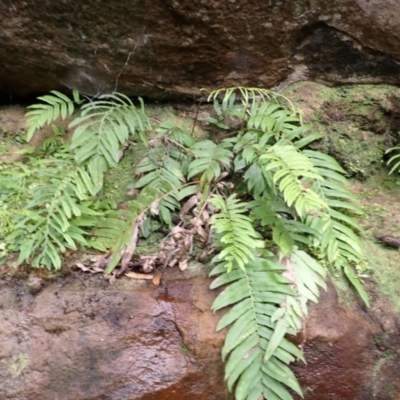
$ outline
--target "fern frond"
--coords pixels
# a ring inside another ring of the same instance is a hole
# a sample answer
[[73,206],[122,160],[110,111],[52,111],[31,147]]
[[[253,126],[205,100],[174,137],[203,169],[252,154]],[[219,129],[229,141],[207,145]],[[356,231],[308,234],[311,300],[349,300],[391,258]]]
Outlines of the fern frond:
[[298,114],[300,111],[295,108],[292,103],[288,98],[281,94],[267,89],[256,88],[240,87],[233,87],[229,88],[223,88],[211,91],[209,94],[207,101],[216,100],[222,96],[223,102],[228,103],[231,97],[234,96],[240,97],[243,105],[247,108],[254,104],[256,102],[264,102],[268,101],[279,100],[289,107],[294,115]]
[[158,209],[162,220],[169,225],[171,225],[171,212],[180,208],[179,202],[176,198],[179,188],[186,182],[182,170],[182,162],[179,162],[171,156],[173,156],[178,159],[184,159],[184,155],[178,151],[174,151],[173,149],[164,147],[159,142],[159,145],[155,144],[151,147],[144,148],[145,152],[143,157],[136,166],[134,173],[138,178],[134,185],[135,188],[141,188],[151,187],[156,188],[165,194],[171,192],[169,196],[164,196],[160,202]]
[[[28,233],[21,240],[19,263],[30,261],[34,267],[44,266],[57,269],[61,268],[61,260],[60,253],[65,252],[67,248],[77,250],[77,244],[86,245],[85,232],[71,221],[75,218],[80,217],[87,211],[78,204],[93,195],[95,190],[93,183],[84,168],[75,167],[70,163],[64,161],[65,170],[59,166],[53,167],[49,160],[39,161],[35,173],[41,176],[45,183],[32,188],[32,198],[25,207],[28,214],[17,223],[15,230]],[[93,215],[94,211],[90,210],[89,214]],[[96,214],[100,216],[101,212]]]
[[215,311],[231,305],[230,310],[222,317],[217,327],[218,331],[231,325],[222,351],[223,360],[227,358],[225,378],[231,391],[235,385],[235,399],[247,400],[264,398],[268,400],[292,399],[289,388],[303,397],[301,389],[294,375],[287,366],[297,358],[304,361],[304,357],[297,347],[285,339],[286,333],[295,334],[302,327],[302,320],[307,314],[307,300],[316,301],[319,295],[319,287],[326,289],[324,278],[326,274],[324,268],[315,260],[302,251],[295,249],[290,256],[285,258],[281,264],[275,261],[272,253],[266,253],[264,258],[256,257],[246,265],[244,270],[235,262],[231,272],[227,272],[223,264],[217,265],[211,272],[211,276],[218,276],[211,285],[212,289],[227,285],[214,302],[212,308]]
[[300,120],[298,116],[293,113],[293,111],[283,107],[275,102],[263,101],[263,102],[254,102],[249,110],[249,117],[247,121],[247,129],[251,131],[253,130],[257,130],[261,133],[272,133],[274,141],[275,142],[281,139],[291,142],[301,137],[309,128],[308,126],[300,124]]
[[277,324],[270,319],[279,308],[278,304],[284,300],[286,295],[294,296],[295,294],[289,285],[291,281],[281,275],[285,267],[277,263],[271,258],[255,258],[246,265],[245,269],[240,268],[235,262],[231,272],[226,272],[224,266],[219,265],[212,271],[211,275],[221,275],[211,284],[211,288],[216,288],[228,284],[227,288],[217,297],[211,308],[215,311],[228,306],[233,306],[221,319],[217,328],[219,330],[231,325],[222,351],[223,359],[227,358],[225,376],[229,389],[232,390],[235,384],[235,397],[240,400],[251,399],[257,399],[261,396],[268,400],[275,399],[293,399],[285,387],[290,388],[301,395],[301,388],[287,365],[297,358],[304,359],[299,349],[282,336],[267,363],[263,360]]
[[78,93],[75,89],[73,93],[74,100],[72,100],[67,96],[57,91],[51,91],[52,95],[46,95],[37,98],[44,103],[40,103],[28,106],[28,112],[26,113],[28,130],[27,133],[27,142],[29,142],[36,130],[41,128],[46,124],[50,124],[60,117],[64,119],[68,116],[73,114],[75,109],[75,103],[80,104],[81,100]]
[[361,227],[349,214],[349,212],[357,214],[361,212],[357,204],[357,199],[345,186],[347,180],[344,176],[345,171],[340,166],[333,158],[327,155],[316,151],[308,150],[303,150],[304,154],[308,157],[324,180],[314,183],[311,189],[322,197],[326,202],[329,207],[328,212],[324,216],[308,215],[304,221],[306,225],[314,229],[318,233],[314,237],[313,246],[319,249],[320,255],[328,260],[329,263],[336,268],[341,268],[366,304],[369,304],[368,297],[364,289],[354,273],[352,265],[361,270],[366,269],[366,262],[361,248],[361,244],[359,238],[353,231],[362,231]]
[[197,143],[190,149],[196,158],[189,164],[188,179],[201,174],[201,181],[205,182],[209,182],[219,177],[221,173],[221,166],[226,170],[230,169],[231,160],[233,156],[232,152],[229,149],[232,145],[226,142],[222,142],[218,145],[208,139]]
[[386,150],[385,154],[393,153],[387,162],[386,165],[391,168],[389,172],[389,175],[396,171],[397,172],[399,172],[400,168],[400,144],[398,144],[393,147]]
[[290,208],[293,205],[298,215],[304,218],[310,211],[327,209],[327,204],[314,192],[308,186],[310,186],[309,181],[314,181],[323,179],[308,158],[293,146],[286,145],[282,146],[275,145],[267,152],[260,156],[260,161],[264,163],[264,167],[267,171],[271,171],[273,181],[278,187],[283,196],[286,203]]
[[310,246],[312,242],[311,238],[319,233],[300,220],[296,220],[294,215],[291,215],[291,210],[285,206],[284,202],[277,198],[268,197],[258,198],[249,204],[249,206],[252,210],[251,214],[256,221],[260,221],[261,226],[272,229],[273,242],[279,247],[281,256],[283,257],[292,252],[295,243],[302,243]]
[[72,121],[69,127],[76,127],[71,142],[71,148],[75,153],[75,159],[78,164],[87,164],[89,173],[96,184],[98,190],[102,187],[104,172],[111,168],[116,166],[120,157],[120,150],[122,146],[127,140],[130,135],[138,134],[143,143],[147,144],[147,140],[146,131],[151,129],[151,125],[146,115],[141,109],[137,109],[128,97],[118,93],[114,94],[102,95],[99,99],[86,104],[82,108],[81,116]]
[[215,260],[223,260],[224,264],[228,271],[231,269],[234,262],[238,264],[240,268],[244,268],[247,263],[254,258],[253,251],[257,246],[257,240],[259,236],[254,229],[251,220],[248,216],[244,215],[248,209],[247,203],[241,203],[236,197],[236,195],[232,195],[225,200],[220,195],[213,195],[209,202],[222,211],[213,215],[210,222],[212,227],[218,235],[218,240],[221,244],[222,250],[215,258]]

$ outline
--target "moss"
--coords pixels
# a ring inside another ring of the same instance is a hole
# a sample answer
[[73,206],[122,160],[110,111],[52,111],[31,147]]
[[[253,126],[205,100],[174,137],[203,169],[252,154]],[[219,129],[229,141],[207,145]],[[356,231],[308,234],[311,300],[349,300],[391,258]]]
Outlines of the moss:
[[389,301],[393,304],[395,312],[400,312],[400,287],[398,283],[400,280],[400,270],[398,267],[400,264],[400,253],[396,250],[390,250],[385,248],[381,245],[372,240],[364,240],[364,250],[368,257],[372,272],[372,275],[377,284],[376,289],[378,291],[387,297]]
[[13,358],[13,361],[9,368],[9,372],[15,377],[19,376],[27,366],[29,362],[29,356],[25,353],[19,353],[18,355]]
[[313,131],[321,132],[325,134],[319,145],[319,149],[335,157],[347,172],[347,176],[365,179],[379,172],[382,168],[382,161],[386,149],[392,146],[397,139],[400,128],[400,99],[400,89],[390,85],[346,85],[334,88],[309,82],[301,82],[289,87],[285,93],[297,106],[304,110],[304,120],[311,125]]
[[400,263],[400,252],[395,249],[387,247],[380,243],[376,236],[385,235],[400,237],[400,213],[398,210],[398,205],[400,201],[400,181],[384,173],[380,173],[366,181],[357,191],[363,213],[359,218],[359,223],[363,226],[364,230],[362,233],[362,245],[370,267],[370,274],[376,284],[375,290],[385,296],[389,302],[393,305],[395,312],[400,312],[400,288],[398,284],[400,280],[400,270],[398,267]]

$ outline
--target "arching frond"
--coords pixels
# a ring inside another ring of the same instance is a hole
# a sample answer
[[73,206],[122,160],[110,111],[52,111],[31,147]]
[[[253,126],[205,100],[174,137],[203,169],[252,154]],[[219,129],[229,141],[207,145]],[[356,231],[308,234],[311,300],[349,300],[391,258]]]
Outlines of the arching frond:
[[218,240],[217,245],[221,242],[222,251],[214,258],[217,260],[224,260],[224,264],[228,271],[232,268],[233,263],[237,263],[240,268],[244,268],[247,263],[254,258],[253,251],[257,246],[257,239],[259,236],[254,229],[250,218],[243,214],[247,212],[248,207],[245,203],[241,203],[236,197],[236,195],[232,195],[225,200],[220,195],[215,195],[208,201],[222,211],[213,215],[211,219],[211,225],[216,232]]
[[79,94],[75,89],[73,92],[73,100],[64,94],[54,90],[48,95],[37,97],[43,102],[28,106],[28,112],[26,112],[28,129],[27,134],[27,141],[29,142],[36,130],[42,128],[45,124],[50,124],[60,117],[64,119],[68,116],[73,114],[77,103],[79,105],[84,101],[80,99]]
[[293,205],[298,215],[303,218],[311,211],[327,209],[327,205],[324,200],[309,188],[309,181],[314,181],[323,179],[308,158],[302,153],[297,150],[294,146],[286,145],[283,146],[275,145],[267,152],[261,155],[260,159],[264,164],[265,169],[272,172],[272,180],[278,187],[283,196],[286,203],[290,208]]
[[195,155],[195,159],[189,164],[188,179],[201,174],[201,181],[205,182],[209,182],[219,177],[221,173],[221,168],[228,170],[230,169],[231,160],[233,155],[230,149],[230,143],[224,142],[217,144],[209,140],[204,140],[197,143],[191,148],[191,152]]
[[69,127],[75,129],[71,142],[71,148],[75,153],[75,159],[78,164],[86,164],[89,172],[99,189],[102,185],[104,172],[111,168],[116,166],[119,160],[121,147],[128,140],[129,136],[138,134],[141,140],[146,144],[148,140],[146,135],[146,131],[151,129],[150,123],[142,108],[137,109],[129,98],[121,94],[101,95],[98,100],[90,102],[84,105],[81,110],[81,116],[72,121]]
[[222,352],[223,358],[227,358],[225,378],[230,390],[234,389],[236,399],[246,400],[263,398],[267,400],[284,399],[292,399],[289,388],[301,396],[301,389],[294,375],[287,366],[296,359],[305,359],[297,347],[285,339],[285,333],[295,333],[301,324],[300,320],[307,312],[306,304],[309,299],[314,300],[318,295],[318,286],[325,287],[323,278],[325,274],[324,269],[314,260],[303,252],[297,251],[281,264],[276,261],[271,253],[266,253],[265,257],[256,257],[247,263],[246,268],[242,269],[234,262],[231,272],[227,272],[223,264],[217,265],[210,274],[217,277],[211,285],[211,289],[227,285],[214,302],[212,308],[214,312],[230,305],[230,309],[221,319],[217,328],[219,330],[230,326]]
[[58,167],[53,167],[47,159],[35,168],[35,174],[42,177],[44,183],[33,188],[31,201],[24,207],[27,215],[16,224],[15,230],[26,233],[22,235],[20,245],[19,263],[30,261],[34,267],[44,266],[57,269],[61,268],[61,260],[60,253],[65,252],[67,248],[77,250],[76,244],[86,245],[85,232],[79,226],[79,221],[73,221],[86,215],[91,216],[102,215],[80,204],[85,200],[91,197],[95,191],[93,183],[84,168],[74,167],[70,162],[64,162],[64,171]]

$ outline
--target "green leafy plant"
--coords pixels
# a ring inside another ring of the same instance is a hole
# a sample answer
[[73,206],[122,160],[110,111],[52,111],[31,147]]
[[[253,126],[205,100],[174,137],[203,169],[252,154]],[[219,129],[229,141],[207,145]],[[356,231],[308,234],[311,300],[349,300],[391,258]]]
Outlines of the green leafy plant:
[[[77,250],[77,244],[86,245],[85,232],[80,227],[86,217],[101,215],[83,204],[94,194],[94,187],[87,173],[83,168],[77,167],[71,161],[55,159],[36,160],[26,165],[21,164],[3,169],[0,179],[0,195],[5,203],[9,205],[7,225],[1,228],[6,243],[11,244],[12,248],[19,250],[19,263],[29,261],[35,267],[44,266],[48,268],[61,268],[61,255],[67,248]],[[18,200],[13,197],[19,195]]]
[[96,187],[100,190],[103,185],[103,181],[104,173],[111,168],[116,166],[120,158],[120,152],[122,147],[129,137],[137,133],[143,143],[147,143],[147,137],[145,131],[152,129],[149,121],[144,112],[143,105],[141,101],[141,108],[137,109],[132,102],[127,96],[117,93],[118,94],[101,95],[97,100],[84,104],[81,108],[81,115],[73,120],[68,127],[75,129],[71,142],[71,150],[73,150],[75,155],[75,159],[78,164],[85,164],[90,175]]
[[400,168],[400,144],[396,144],[398,145],[392,147],[387,150],[385,154],[393,153],[390,157],[386,164],[390,167],[391,167],[389,174],[391,174],[394,172],[398,172]]
[[[6,223],[8,233],[13,225],[19,228],[5,238],[7,242],[13,241],[15,249],[20,248],[19,260],[60,268],[61,254],[66,248],[93,247],[104,251],[105,273],[114,278],[127,270],[136,251],[140,234],[147,238],[152,232],[152,223],[162,224],[167,231],[156,252],[139,258],[144,271],[176,265],[184,270],[192,259],[214,263],[212,288],[225,287],[213,303],[213,311],[231,307],[219,322],[218,329],[229,328],[223,351],[227,384],[238,400],[264,399],[291,399],[290,389],[302,396],[300,387],[288,365],[296,359],[304,360],[300,350],[287,340],[287,334],[294,335],[301,329],[309,300],[316,301],[328,270],[342,270],[368,305],[368,298],[357,276],[366,267],[356,232],[360,229],[351,216],[358,211],[354,197],[345,187],[344,171],[333,158],[308,147],[322,135],[308,132],[309,128],[302,123],[301,114],[285,97],[267,90],[241,87],[212,91],[207,99],[214,103],[215,115],[208,120],[227,133],[219,143],[206,139],[195,141],[190,132],[185,132],[171,124],[155,124],[147,117],[141,99],[139,107],[123,94],[104,95],[83,105],[76,91],[72,100],[58,92],[39,98],[43,103],[31,107],[28,112],[28,140],[36,130],[60,117],[73,116],[77,105],[82,107],[68,127],[75,130],[69,146],[62,158],[54,152],[51,159],[35,161],[41,178],[29,192],[23,191],[19,194],[23,211],[19,219]],[[99,208],[105,173],[117,165],[125,146],[133,144],[140,155],[132,170],[134,197],[119,210]],[[8,174],[2,200],[18,192],[20,183]],[[31,168],[20,167],[19,180],[31,179]]]

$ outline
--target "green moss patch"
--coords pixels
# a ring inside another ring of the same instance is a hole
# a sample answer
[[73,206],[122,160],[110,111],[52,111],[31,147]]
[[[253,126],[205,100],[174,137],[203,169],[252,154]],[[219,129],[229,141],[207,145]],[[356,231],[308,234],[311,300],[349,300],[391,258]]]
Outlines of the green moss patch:
[[304,120],[311,125],[314,131],[325,133],[325,138],[320,141],[319,149],[335,157],[345,169],[349,177],[355,177],[363,180],[375,174],[381,170],[385,151],[398,141],[398,133],[400,129],[400,89],[390,85],[349,85],[333,88],[310,82],[302,82],[293,85],[287,89],[285,94],[299,107],[304,110]]

